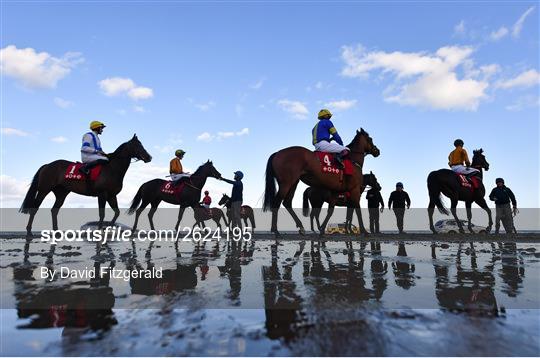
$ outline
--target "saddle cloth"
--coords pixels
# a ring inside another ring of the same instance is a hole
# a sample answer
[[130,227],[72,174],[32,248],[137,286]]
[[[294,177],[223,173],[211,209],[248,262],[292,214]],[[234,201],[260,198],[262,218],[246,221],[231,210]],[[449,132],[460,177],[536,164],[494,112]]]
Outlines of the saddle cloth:
[[76,162],[69,165],[66,170],[64,177],[65,179],[74,180],[85,180],[90,179],[88,180],[94,181],[98,178],[101,172],[102,166],[103,165],[99,164],[90,169],[89,178],[83,173],[79,171],[82,166],[84,164],[80,162]]
[[473,191],[479,188],[481,183],[480,179],[476,176],[470,177],[470,182],[464,174],[455,173],[462,187],[468,188],[472,191]]
[[330,153],[316,151],[314,152],[319,160],[321,164],[321,172],[329,174],[340,174],[342,171],[344,175],[352,175],[354,170],[353,169],[354,167],[352,161],[349,159],[344,159],[343,162],[344,166],[345,167],[341,168],[338,163],[335,159],[335,153]]

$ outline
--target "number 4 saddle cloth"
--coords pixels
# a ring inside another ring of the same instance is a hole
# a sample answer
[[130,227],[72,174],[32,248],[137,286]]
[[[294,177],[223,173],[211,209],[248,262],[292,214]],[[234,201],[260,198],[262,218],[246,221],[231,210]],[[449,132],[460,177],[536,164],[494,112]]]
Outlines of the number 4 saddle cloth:
[[103,165],[99,164],[90,169],[89,177],[85,174],[80,171],[81,166],[82,167],[83,163],[79,162],[75,162],[70,164],[67,168],[65,173],[64,178],[70,180],[87,180],[96,181],[99,176],[101,172],[102,166]]
[[321,164],[321,172],[329,174],[340,174],[343,172],[344,175],[352,175],[354,171],[354,165],[350,159],[343,159],[343,169],[335,159],[335,153],[330,153],[315,151],[314,153],[318,158]]

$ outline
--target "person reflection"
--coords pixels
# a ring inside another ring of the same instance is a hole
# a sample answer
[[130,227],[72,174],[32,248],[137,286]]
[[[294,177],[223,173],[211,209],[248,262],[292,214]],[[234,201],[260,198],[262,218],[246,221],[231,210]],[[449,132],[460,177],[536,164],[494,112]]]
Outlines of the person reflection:
[[415,285],[415,267],[414,263],[410,263],[407,257],[406,247],[404,242],[399,242],[398,247],[397,258],[392,264],[393,272],[395,276],[395,283],[404,289],[409,289]]
[[522,258],[518,255],[518,251],[516,243],[498,243],[501,250],[501,265],[502,267],[499,273],[501,278],[505,284],[501,290],[510,297],[515,297],[519,294],[522,287],[522,282],[525,275],[525,267]]

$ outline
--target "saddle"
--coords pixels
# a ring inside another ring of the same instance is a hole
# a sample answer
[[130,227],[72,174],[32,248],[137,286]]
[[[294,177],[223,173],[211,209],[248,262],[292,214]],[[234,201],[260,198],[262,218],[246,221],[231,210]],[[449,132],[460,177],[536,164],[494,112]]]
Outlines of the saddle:
[[341,175],[339,174],[349,175],[353,175],[354,171],[354,165],[350,159],[343,159],[343,167],[336,161],[335,156],[336,153],[330,153],[318,151],[314,151],[315,154],[318,158],[321,164],[321,172],[328,174],[334,174]]
[[185,181],[180,181],[182,182],[176,184],[172,181],[168,181],[164,182],[161,187],[160,190],[162,193],[172,195],[178,198],[182,192],[185,186]]
[[84,164],[80,162],[76,162],[71,164],[67,168],[65,173],[64,178],[70,180],[86,180],[95,181],[99,177],[103,164],[98,164],[90,169],[90,172],[88,176],[79,170]]
[[477,175],[475,175],[468,177],[464,174],[456,173],[457,178],[461,185],[461,186],[469,189],[472,191],[476,190],[479,188],[482,181],[481,180]]

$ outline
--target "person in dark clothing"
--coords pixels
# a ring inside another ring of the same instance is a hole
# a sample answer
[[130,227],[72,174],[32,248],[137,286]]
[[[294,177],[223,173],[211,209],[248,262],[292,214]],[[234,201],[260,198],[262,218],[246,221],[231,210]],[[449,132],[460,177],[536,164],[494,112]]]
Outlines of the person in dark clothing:
[[240,213],[243,200],[243,185],[242,181],[244,174],[240,171],[236,171],[234,174],[234,180],[231,180],[223,178],[219,179],[233,185],[231,197],[231,227],[242,227]]
[[381,214],[384,209],[384,202],[382,197],[380,191],[375,188],[371,188],[366,194],[366,198],[368,202],[368,208],[370,227],[370,231],[373,235],[373,233],[380,233],[379,226],[379,205]]
[[[509,188],[504,185],[504,178],[496,178],[496,187],[491,192],[489,196],[490,200],[494,201],[496,206],[495,234],[499,234],[500,224],[501,220],[506,233],[515,233],[516,231],[513,220],[513,215],[515,216],[518,212],[516,199],[514,194]],[[513,209],[510,208],[510,201],[512,204]]]
[[398,230],[400,234],[404,233],[403,229],[405,208],[410,208],[410,204],[411,202],[408,194],[403,189],[403,185],[400,181],[396,185],[396,190],[392,192],[389,198],[388,207],[391,211],[393,205],[393,210],[396,217]]

